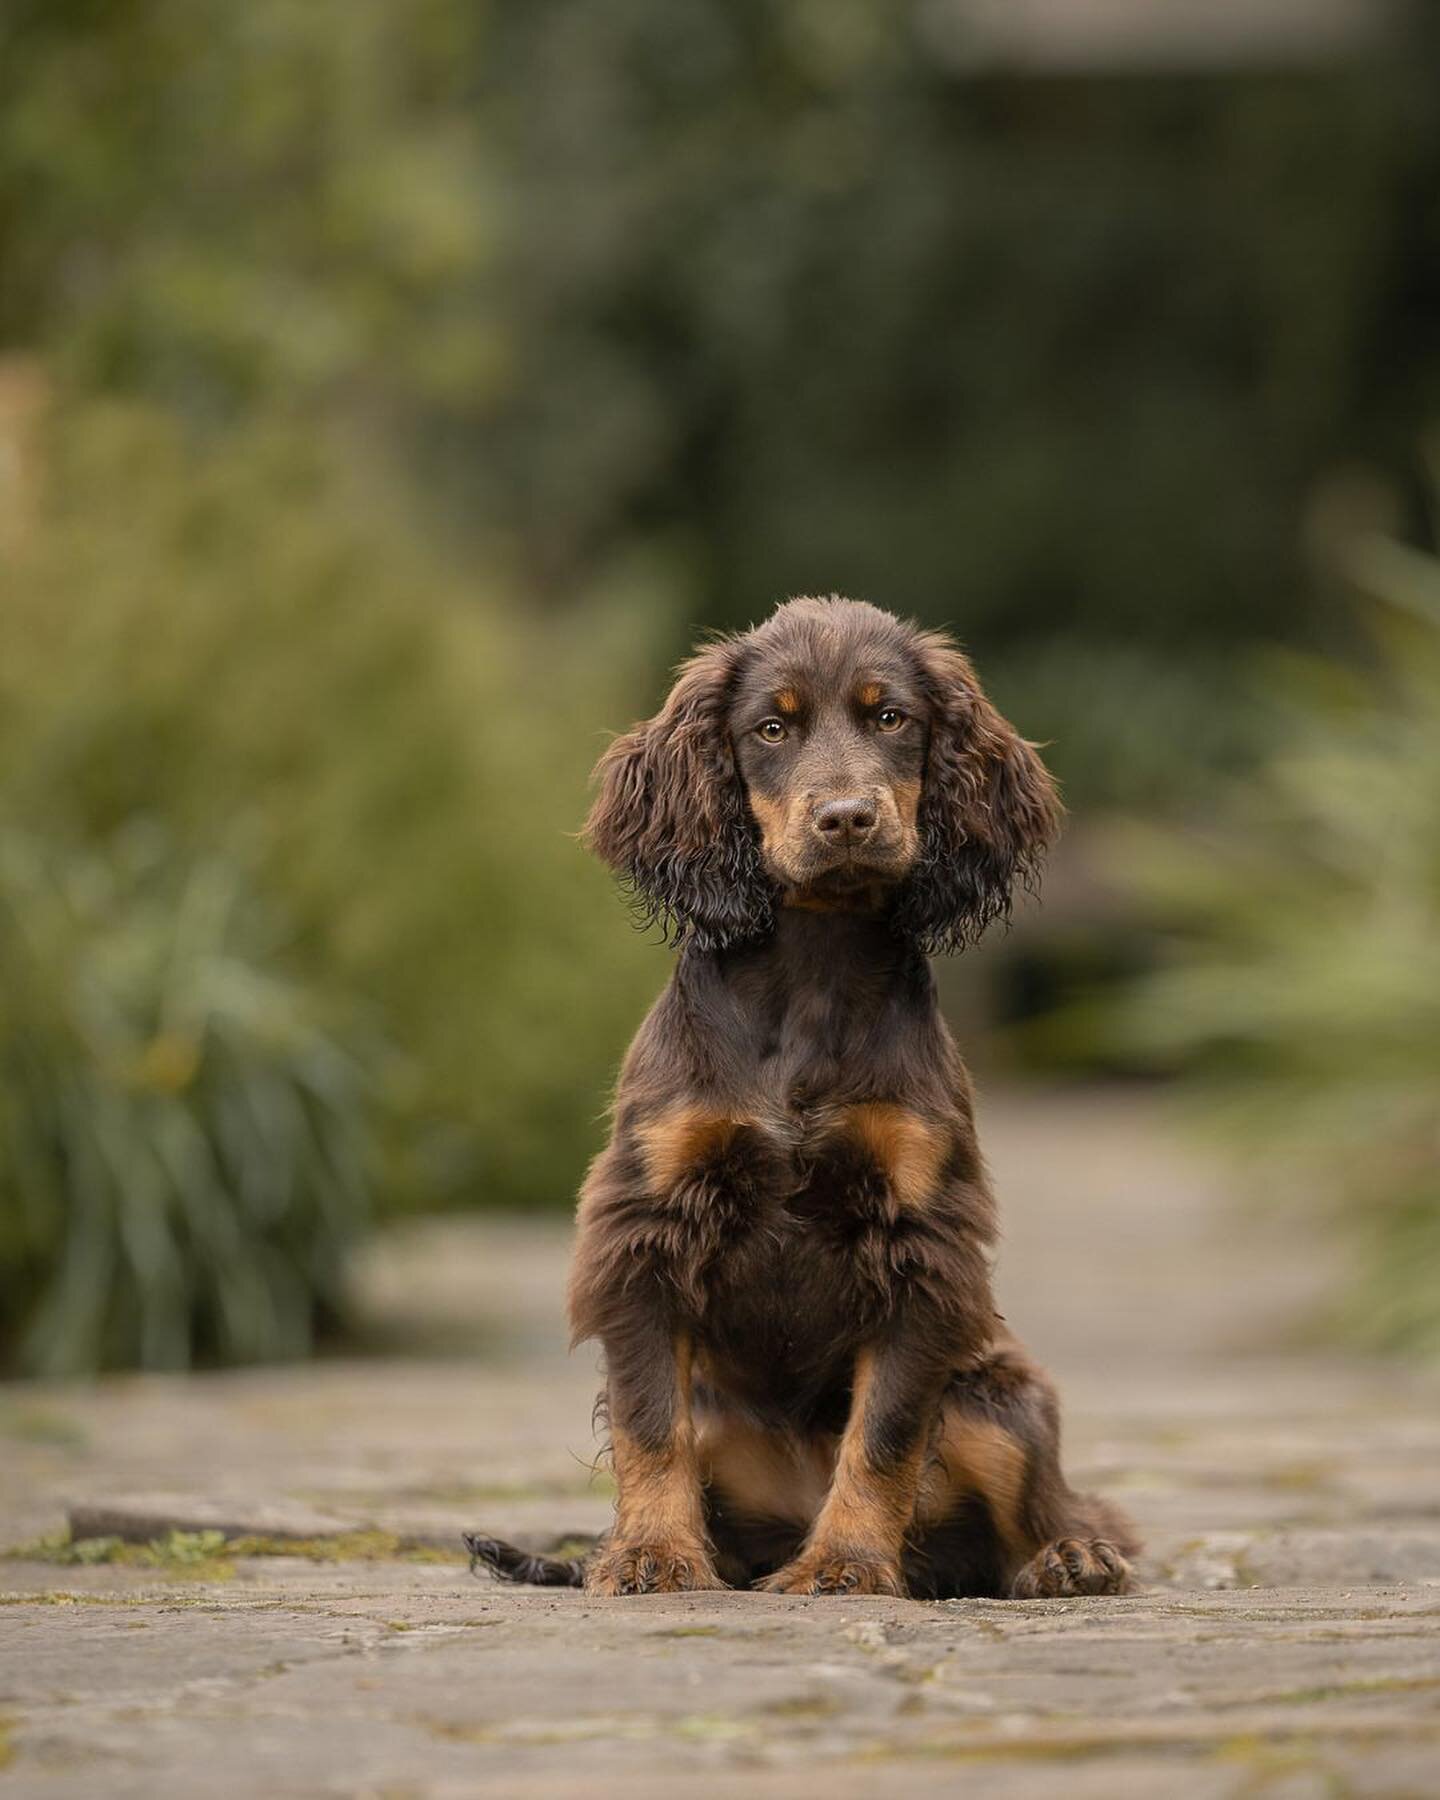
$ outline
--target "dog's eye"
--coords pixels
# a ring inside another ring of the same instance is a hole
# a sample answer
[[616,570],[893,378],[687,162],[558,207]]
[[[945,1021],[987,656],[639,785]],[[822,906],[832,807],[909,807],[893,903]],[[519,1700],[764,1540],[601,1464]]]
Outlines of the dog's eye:
[[893,732],[899,729],[906,721],[906,715],[896,707],[885,707],[880,710],[876,717],[876,723],[879,730],[886,732]]
[[767,718],[756,727],[757,734],[768,742],[776,743],[784,739],[787,735],[786,727],[782,721],[776,718]]

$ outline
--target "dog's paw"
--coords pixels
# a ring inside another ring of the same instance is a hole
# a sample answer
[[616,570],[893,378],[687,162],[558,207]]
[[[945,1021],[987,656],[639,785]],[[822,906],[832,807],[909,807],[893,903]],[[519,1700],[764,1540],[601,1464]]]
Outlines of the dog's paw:
[[763,1591],[795,1595],[879,1595],[898,1598],[906,1596],[907,1590],[898,1564],[890,1559],[820,1553],[802,1555],[756,1585]]
[[621,1596],[720,1589],[724,1587],[707,1553],[660,1544],[617,1545],[604,1546],[586,1566],[584,1584],[587,1593],[605,1596]]
[[1012,1584],[1012,1597],[1020,1599],[1122,1594],[1133,1590],[1131,1565],[1114,1545],[1103,1538],[1062,1538],[1049,1544],[1019,1570]]

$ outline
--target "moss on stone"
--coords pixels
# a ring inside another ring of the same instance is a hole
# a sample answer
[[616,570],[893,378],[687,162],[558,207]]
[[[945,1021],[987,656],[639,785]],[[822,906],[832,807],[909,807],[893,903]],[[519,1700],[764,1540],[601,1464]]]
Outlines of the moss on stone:
[[821,1694],[787,1698],[772,1702],[760,1709],[766,1719],[805,1720],[820,1720],[833,1717],[843,1710],[841,1702],[832,1695]]
[[0,1436],[18,1442],[67,1449],[79,1449],[89,1441],[82,1426],[63,1413],[48,1408],[0,1406]]
[[67,1528],[1,1551],[0,1556],[10,1560],[36,1561],[65,1566],[110,1565],[154,1569],[191,1579],[226,1580],[233,1578],[234,1568],[226,1559],[226,1541],[219,1531],[187,1532],[172,1530],[146,1543],[131,1543],[117,1536],[72,1539]]
[[236,1560],[252,1558],[292,1558],[326,1563],[383,1561],[455,1565],[464,1562],[464,1553],[379,1530],[361,1530],[305,1538],[253,1535],[228,1538],[216,1529],[191,1532],[172,1530],[143,1544],[112,1536],[75,1539],[65,1529],[0,1550],[0,1559],[48,1563],[63,1566],[109,1565],[153,1569],[192,1579],[233,1580]]
[[237,1558],[292,1558],[327,1563],[358,1561],[400,1561],[422,1564],[461,1564],[466,1560],[464,1551],[458,1547],[454,1551],[382,1530],[370,1529],[304,1538],[275,1537],[257,1534],[232,1538],[225,1543],[225,1554]]
[[1247,1699],[1243,1704],[1294,1705],[1314,1705],[1363,1696],[1433,1691],[1440,1688],[1440,1676],[1390,1676],[1361,1678],[1351,1681],[1311,1686],[1261,1694]]

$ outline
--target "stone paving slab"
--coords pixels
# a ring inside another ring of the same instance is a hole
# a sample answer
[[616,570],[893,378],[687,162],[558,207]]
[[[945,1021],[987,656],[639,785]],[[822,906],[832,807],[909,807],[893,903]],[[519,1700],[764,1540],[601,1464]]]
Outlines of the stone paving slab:
[[6,1676],[16,1773],[45,1794],[449,1793],[626,1793],[661,1769],[704,1794],[743,1774],[749,1793],[895,1793],[950,1782],[980,1793],[1052,1792],[1035,1781],[1104,1762],[1111,1792],[1266,1793],[1275,1768],[1307,1779],[1284,1792],[1424,1793],[1415,1772],[1440,1767],[1440,1585],[1337,1594],[1312,1588],[1058,1603],[827,1601],[733,1594],[610,1602],[468,1584],[447,1568],[339,1570],[319,1582],[262,1560],[233,1582],[178,1595],[171,1586],[114,1586],[112,1571],[92,1571],[67,1604],[40,1586],[6,1608],[6,1639],[19,1652]]
[[[390,1354],[292,1369],[0,1389],[0,1640],[0,1793],[45,1796],[621,1796],[966,1796],[1415,1797],[1440,1793],[1440,1386],[1431,1372],[1348,1359],[1307,1345],[1306,1322],[1332,1271],[1283,1224],[1239,1215],[1214,1171],[1184,1153],[1148,1102],[1102,1097],[996,1100],[983,1119],[1009,1222],[1001,1304],[1062,1382],[1071,1468],[1129,1505],[1149,1541],[1143,1595],[1072,1602],[920,1603],[724,1594],[619,1601],[505,1588],[467,1575],[457,1533],[481,1525],[539,1544],[604,1524],[610,1492],[590,1467],[594,1359],[564,1356],[560,1302],[566,1234],[557,1227],[465,1221],[426,1226],[376,1252],[361,1285]],[[81,1566],[25,1541],[58,1531],[68,1516],[132,1543]]]

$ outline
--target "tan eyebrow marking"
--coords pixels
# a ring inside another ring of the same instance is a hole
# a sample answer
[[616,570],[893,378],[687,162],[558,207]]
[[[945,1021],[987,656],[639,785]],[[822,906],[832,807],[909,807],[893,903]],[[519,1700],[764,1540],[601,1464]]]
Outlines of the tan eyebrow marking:
[[861,705],[871,707],[878,705],[883,695],[883,685],[877,681],[869,681],[860,686],[857,697]]
[[800,711],[800,699],[794,688],[786,687],[778,691],[775,696],[775,702],[779,710],[784,714],[793,715]]

